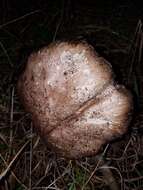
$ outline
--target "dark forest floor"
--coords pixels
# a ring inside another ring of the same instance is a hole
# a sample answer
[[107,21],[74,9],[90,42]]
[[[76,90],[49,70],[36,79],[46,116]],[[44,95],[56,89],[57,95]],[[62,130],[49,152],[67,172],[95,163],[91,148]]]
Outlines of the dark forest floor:
[[[0,190],[21,190],[30,189],[34,190],[38,189],[75,190],[98,190],[102,189],[109,190],[143,190],[143,112],[142,108],[143,104],[143,71],[142,67],[143,57],[143,33],[142,28],[143,10],[141,6],[134,1],[127,0],[118,2],[114,1],[90,1],[81,0],[77,1],[66,0],[68,1],[60,0],[51,1],[41,0],[37,1],[33,0],[18,1],[14,0],[10,1],[6,0],[0,1]],[[16,85],[18,77],[23,69],[28,56],[31,52],[58,39],[58,40],[67,39],[73,39],[86,40],[95,47],[96,51],[109,61],[110,61],[116,74],[117,80],[127,86],[133,94],[134,98],[134,109],[133,118],[128,132],[124,137],[113,142],[102,148],[98,155],[78,160],[68,160],[58,157],[52,150],[48,149],[36,133],[32,127],[31,119],[29,114],[25,112],[19,100],[16,89]]]

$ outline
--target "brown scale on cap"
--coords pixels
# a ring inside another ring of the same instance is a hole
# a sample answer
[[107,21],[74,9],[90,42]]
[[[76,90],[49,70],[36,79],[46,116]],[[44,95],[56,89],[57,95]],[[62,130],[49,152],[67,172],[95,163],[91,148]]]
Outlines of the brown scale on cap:
[[81,42],[77,43],[67,42],[58,42],[44,48],[30,56],[25,71],[21,76],[18,83],[18,90],[22,101],[27,111],[31,113],[32,115],[33,122],[41,137],[59,153],[65,157],[74,158],[78,158],[84,156],[89,156],[97,153],[101,146],[116,137],[120,136],[126,132],[130,117],[129,117],[132,107],[132,99],[130,94],[122,85],[114,85],[114,79],[111,65],[104,59],[98,56],[92,47],[85,43]]

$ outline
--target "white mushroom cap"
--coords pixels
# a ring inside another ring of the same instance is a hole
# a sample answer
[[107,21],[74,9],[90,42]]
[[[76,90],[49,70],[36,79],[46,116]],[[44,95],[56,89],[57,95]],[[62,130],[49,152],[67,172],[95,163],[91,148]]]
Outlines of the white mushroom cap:
[[27,110],[32,114],[33,121],[41,136],[45,139],[47,143],[53,146],[58,152],[67,157],[74,158],[91,155],[97,153],[101,145],[112,139],[116,136],[118,137],[126,131],[128,123],[132,102],[131,96],[127,90],[123,86],[115,85],[111,66],[106,60],[98,56],[93,49],[93,48],[85,43],[80,43],[63,42],[59,43],[56,43],[44,48],[38,52],[31,55],[28,61],[27,66],[19,81],[18,85],[19,93]]

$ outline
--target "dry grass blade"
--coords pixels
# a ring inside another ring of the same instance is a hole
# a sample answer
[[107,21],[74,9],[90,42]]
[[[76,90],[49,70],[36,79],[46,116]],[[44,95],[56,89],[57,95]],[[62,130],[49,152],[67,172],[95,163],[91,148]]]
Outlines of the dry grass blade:
[[7,58],[9,64],[11,68],[12,67],[13,67],[12,61],[11,60],[7,52],[7,51],[4,46],[2,42],[0,42],[0,46],[4,53]]
[[129,54],[129,60],[128,62],[130,63],[128,75],[128,84],[130,84],[132,80],[134,75],[138,76],[137,77],[141,76],[141,63],[143,51],[143,37],[142,24],[141,20],[139,20],[137,25],[134,37],[133,42],[131,45],[130,51]]
[[[121,190],[125,189],[123,187],[123,180],[122,176],[120,172],[117,168],[109,166],[105,166],[107,165],[103,166],[102,166],[96,170],[100,169],[99,170],[101,169],[102,170],[104,171],[102,172],[104,177],[106,181],[106,182],[111,190]],[[121,186],[119,189],[119,184],[117,184],[117,182],[115,178],[115,176],[113,176],[113,172],[112,174],[111,170],[115,170],[117,173],[118,174],[119,174],[121,182]]]
[[82,186],[82,190],[84,190],[87,185],[95,173],[100,164],[103,160],[103,156],[104,156],[109,146],[109,144],[107,144],[100,158],[99,159],[99,160],[96,166],[88,179],[85,183],[83,187]]
[[[11,172],[11,178],[14,178],[24,189],[28,189],[27,188],[19,179],[14,173],[15,172]],[[6,162],[0,153],[0,157],[1,159],[4,163],[7,168],[8,166]],[[10,184],[11,184],[11,183],[10,182]]]
[[0,133],[0,140],[1,140],[8,146],[9,146],[4,135]]
[[13,136],[13,119],[14,105],[14,87],[12,88],[11,97],[11,102],[10,115],[10,136],[9,149],[9,154],[10,156],[12,152],[12,148]]
[[2,29],[4,27],[19,21],[26,18],[27,17],[40,12],[42,10],[36,10],[34,11],[33,11],[22,16],[15,19],[9,21],[5,23],[0,25],[0,29]]
[[[32,156],[33,148],[32,143],[32,139],[31,137],[30,143],[30,161],[29,170],[30,168],[29,175],[29,189],[31,190],[32,186]],[[31,135],[32,137],[33,131],[32,130],[32,126],[31,125],[31,129],[30,133],[31,131]]]
[[20,156],[29,143],[31,141],[27,141],[18,152],[14,157],[5,170],[1,175],[0,173],[0,181],[4,180],[8,174],[11,170],[11,169],[15,164],[17,160]]
[[56,28],[53,38],[53,43],[56,39],[56,38],[58,31],[59,30],[63,20],[64,12],[65,11],[64,8],[65,1],[63,0],[62,3],[62,7],[60,12],[61,12],[58,23],[56,27]]

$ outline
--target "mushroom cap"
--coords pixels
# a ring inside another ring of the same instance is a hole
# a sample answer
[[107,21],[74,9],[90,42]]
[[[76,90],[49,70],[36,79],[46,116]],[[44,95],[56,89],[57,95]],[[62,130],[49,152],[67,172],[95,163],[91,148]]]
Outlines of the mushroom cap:
[[43,139],[59,153],[66,157],[73,158],[78,158],[84,156],[89,156],[97,153],[101,146],[102,145],[116,137],[118,137],[125,133],[130,119],[129,116],[132,106],[132,99],[130,94],[122,85],[115,85],[111,65],[104,59],[97,54],[91,46],[84,42],[72,43],[74,42],[57,42],[59,43],[54,43],[40,50],[29,57],[26,68],[18,82],[18,90],[23,103],[27,111],[31,113],[34,125],[37,130]]

